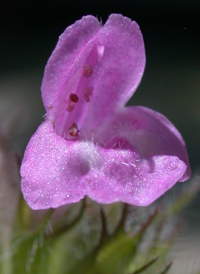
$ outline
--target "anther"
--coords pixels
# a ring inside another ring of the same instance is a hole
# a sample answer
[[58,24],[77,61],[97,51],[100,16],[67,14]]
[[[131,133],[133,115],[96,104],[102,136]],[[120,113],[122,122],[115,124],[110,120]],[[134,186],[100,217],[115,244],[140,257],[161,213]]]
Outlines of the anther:
[[75,107],[75,103],[74,102],[70,102],[67,107],[66,110],[69,112],[73,111],[73,110]]
[[92,86],[90,87],[89,87],[85,89],[84,90],[84,98],[86,102],[90,102],[90,97],[92,94],[92,92],[94,88]]
[[68,101],[68,105],[66,109],[67,111],[71,112],[75,107],[75,106],[79,99],[77,95],[72,93],[71,93]]
[[83,67],[83,71],[82,75],[86,78],[88,78],[92,75],[93,69],[93,67],[89,64],[84,64]]
[[79,131],[76,123],[72,123],[71,127],[69,128],[68,132],[71,136],[76,137],[79,135]]
[[75,103],[77,103],[79,99],[77,95],[72,93],[70,95],[70,100]]

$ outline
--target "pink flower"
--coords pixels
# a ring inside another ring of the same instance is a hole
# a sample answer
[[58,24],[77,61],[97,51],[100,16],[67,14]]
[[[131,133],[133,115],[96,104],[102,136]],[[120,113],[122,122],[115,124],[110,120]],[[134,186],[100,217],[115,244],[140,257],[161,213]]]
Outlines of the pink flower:
[[161,196],[177,182],[182,182],[188,179],[190,175],[190,168],[184,141],[175,127],[162,115],[147,108],[139,106],[133,106],[125,107],[126,102],[130,99],[140,82],[145,66],[145,52],[142,34],[137,23],[119,14],[112,14],[103,27],[95,17],[89,15],[84,17],[73,25],[68,27],[60,37],[57,45],[46,66],[41,89],[43,101],[47,114],[45,120],[40,126],[32,137],[26,149],[21,169],[21,188],[25,199],[31,208],[36,209],[55,208],[64,204],[77,202],[86,195],[100,203],[109,203],[120,201],[139,206],[147,206]]

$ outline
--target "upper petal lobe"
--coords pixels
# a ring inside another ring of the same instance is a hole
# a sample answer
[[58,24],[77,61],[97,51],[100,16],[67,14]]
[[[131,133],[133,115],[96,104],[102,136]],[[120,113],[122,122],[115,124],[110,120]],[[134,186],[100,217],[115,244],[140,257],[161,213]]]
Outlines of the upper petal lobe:
[[47,112],[54,106],[56,100],[58,99],[59,95],[62,91],[63,87],[68,79],[68,75],[71,69],[77,61],[80,55],[81,55],[89,41],[90,41],[99,29],[100,27],[99,21],[95,17],[91,16],[85,16],[80,20],[76,21],[76,23],[68,27],[59,38],[58,42],[54,50],[47,63],[45,70],[41,88],[42,92],[42,97],[45,108]]
[[[77,123],[78,127],[96,127],[101,124],[104,119],[126,103],[133,94],[139,84],[142,77],[145,65],[145,52],[143,38],[141,32],[137,23],[119,14],[113,14],[108,19],[105,25],[101,27],[97,19],[92,16],[87,16],[78,21],[73,25],[67,28],[60,38],[57,45],[46,66],[42,86],[42,94],[43,100],[48,116],[53,121],[57,119],[61,121],[60,124],[66,123],[60,120],[70,120],[72,115],[66,112],[67,103],[62,103],[69,97],[71,93],[77,94],[80,99],[76,107],[73,111],[73,121]],[[90,78],[85,79],[80,72],[82,68],[86,64],[91,64],[93,70]],[[84,90],[92,87],[92,97],[89,103],[85,102],[84,97]],[[56,131],[62,136],[64,129]],[[91,116],[96,118],[91,119]]]

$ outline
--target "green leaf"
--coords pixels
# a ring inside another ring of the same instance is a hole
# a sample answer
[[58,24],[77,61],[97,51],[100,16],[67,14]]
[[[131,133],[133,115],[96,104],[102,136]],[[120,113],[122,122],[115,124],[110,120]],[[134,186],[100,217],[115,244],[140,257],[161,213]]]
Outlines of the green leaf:
[[102,230],[100,211],[100,208],[98,204],[90,201],[85,208],[84,213],[82,217],[73,227],[69,229],[64,233],[58,236],[57,240],[53,246],[50,255],[50,261],[48,269],[48,274],[54,274],[55,272],[60,274],[89,273],[93,268],[94,260],[96,255],[96,251],[98,248]]
[[134,260],[134,258],[137,254],[139,246],[141,242],[146,231],[151,224],[154,220],[158,212],[156,212],[148,218],[145,223],[141,226],[139,231],[135,235],[131,235],[127,234],[121,229],[118,231],[111,237],[104,238],[103,246],[100,248],[96,258],[95,266],[99,273],[106,274],[115,274],[128,273],[130,266]]

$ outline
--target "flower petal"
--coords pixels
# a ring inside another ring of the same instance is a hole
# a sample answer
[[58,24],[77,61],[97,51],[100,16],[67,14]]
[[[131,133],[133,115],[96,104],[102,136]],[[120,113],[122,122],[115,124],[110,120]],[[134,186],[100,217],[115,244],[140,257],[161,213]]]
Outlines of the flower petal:
[[125,149],[109,149],[102,154],[105,160],[104,165],[98,170],[91,170],[86,181],[88,188],[87,195],[99,203],[111,203],[119,201],[138,206],[146,206],[150,204],[160,197],[176,183],[183,175],[187,167],[177,156],[159,155],[150,157],[142,158],[140,154],[136,152],[132,148],[132,151]]
[[[51,121],[57,120],[56,131],[59,135],[64,136],[68,135],[68,130],[73,121],[77,124],[79,129],[84,128],[92,129],[97,127],[101,124],[103,119],[125,104],[133,94],[140,82],[145,66],[145,52],[142,34],[137,23],[119,14],[112,14],[108,19],[105,25],[100,27],[99,23],[95,17],[91,16],[84,17],[73,25],[67,28],[60,38],[57,45],[48,62],[46,67],[42,85],[42,95],[47,114]],[[68,106],[66,102],[71,93],[78,95],[79,99],[74,110],[74,104]],[[90,73],[84,77],[82,71],[83,67],[88,69],[88,64],[91,65]],[[88,97],[91,92],[92,94],[91,98]]]
[[[135,205],[148,205],[162,195],[178,181],[183,181],[189,177],[190,170],[183,140],[180,134],[168,120],[162,115],[143,107],[127,107],[116,114],[115,118],[104,126],[105,131],[101,133],[101,138],[103,138],[106,145],[102,147],[90,141],[83,140],[79,141],[68,141],[57,135],[51,122],[47,121],[42,124],[30,141],[25,153],[21,169],[22,181],[22,191],[27,202],[31,208],[36,209],[53,208],[64,204],[76,202],[87,195],[98,202],[105,203],[111,203],[116,201],[120,201]],[[110,132],[106,130],[109,126]],[[103,133],[107,133],[104,137]]]
[[[190,168],[184,142],[180,134],[177,130],[164,116],[145,107],[126,107],[114,116],[113,120],[108,120],[107,124],[102,126],[103,130],[99,129],[99,138],[107,144],[104,153],[105,164],[99,172],[90,175],[91,185],[91,191],[88,195],[99,202],[106,203],[117,201],[121,201],[136,205],[148,205],[162,195],[178,181],[184,181],[188,179],[190,175]],[[96,137],[98,142],[98,134]]]
[[53,126],[50,122],[44,122],[32,137],[26,149],[21,168],[21,177],[22,175],[21,187],[24,197],[27,202],[32,209],[43,209],[52,207],[55,208],[63,204],[77,202],[85,196],[85,188],[84,184],[81,180],[84,174],[88,173],[88,168],[85,162],[81,161],[76,154],[73,141],[67,141],[55,134]]
[[129,142],[131,146],[136,148],[143,157],[146,157],[156,155],[164,155],[177,156],[180,160],[184,162],[187,167],[187,169],[184,175],[179,181],[186,181],[190,176],[191,171],[187,152],[184,141],[180,133],[170,121],[163,115],[148,108],[140,106],[131,106],[123,108],[119,111],[99,127],[98,132],[95,137],[99,144],[100,140],[106,145],[114,136],[120,136],[120,138],[123,138]]
[[101,60],[94,70],[94,81],[93,102],[91,99],[93,106],[91,114],[95,117],[93,124],[97,127],[102,123],[103,118],[106,118],[119,108],[125,105],[132,96],[140,82],[144,71],[146,58],[145,57],[145,49],[142,34],[139,27],[135,21],[132,21],[128,18],[118,14],[112,14],[108,19],[105,25],[100,30],[96,39],[100,44],[105,46],[104,54]]
[[89,15],[77,21],[72,25],[66,28],[66,29],[60,37],[56,46],[47,63],[45,70],[41,88],[42,92],[42,97],[45,108],[47,112],[52,109],[56,102],[55,102],[58,98],[60,93],[63,91],[63,87],[68,80],[69,77],[67,77],[70,71],[74,65],[78,60],[79,56],[84,50],[88,43],[93,37],[100,28],[99,22],[96,17]]

